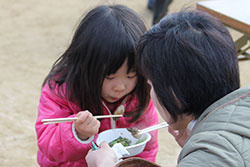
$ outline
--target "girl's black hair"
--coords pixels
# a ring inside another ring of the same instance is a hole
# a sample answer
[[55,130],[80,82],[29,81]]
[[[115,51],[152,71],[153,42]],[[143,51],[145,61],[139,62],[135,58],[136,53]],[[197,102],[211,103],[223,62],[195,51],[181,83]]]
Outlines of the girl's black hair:
[[[141,19],[134,11],[123,5],[103,5],[95,8],[88,12],[87,14],[80,23],[74,35],[71,43],[67,50],[62,55],[54,64],[49,74],[45,80],[43,86],[47,81],[51,89],[58,88],[60,94],[66,96],[71,101],[79,105],[82,110],[89,110],[95,115],[99,115],[103,114],[101,97],[101,93],[103,81],[106,76],[115,73],[121,66],[128,57],[128,72],[135,67],[135,48],[140,36],[146,31],[146,27]],[[138,84],[132,92],[139,100],[137,109],[131,117],[131,121],[134,121],[139,118],[149,101],[149,87],[144,77],[138,73]],[[64,90],[63,85],[66,85],[66,92],[62,91]]]
[[138,62],[140,67],[144,70],[145,74],[151,81],[159,101],[168,111],[176,122],[178,115],[185,114],[194,116],[198,118],[208,106],[224,96],[240,87],[239,73],[237,55],[234,43],[228,31],[222,23],[217,19],[208,14],[197,11],[183,11],[181,12],[172,14],[165,17],[161,22],[150,29],[147,33],[143,35],[139,43],[138,50]]

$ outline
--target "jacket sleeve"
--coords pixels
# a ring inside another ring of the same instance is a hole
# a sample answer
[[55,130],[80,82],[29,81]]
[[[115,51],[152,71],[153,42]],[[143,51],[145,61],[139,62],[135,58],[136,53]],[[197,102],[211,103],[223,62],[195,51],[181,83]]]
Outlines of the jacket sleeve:
[[[135,126],[141,129],[144,128],[158,124],[158,114],[156,109],[152,101],[151,99],[146,110],[141,117],[138,122]],[[158,131],[156,130],[150,132],[151,138],[151,139],[146,145],[143,152],[135,156],[151,161],[152,162],[155,162],[156,157],[158,150]]]
[[64,117],[73,117],[77,114],[72,111],[72,110],[66,101],[58,97],[50,89],[46,84],[42,90],[38,111],[38,117],[36,123],[36,128],[38,144],[40,151],[52,161],[62,162],[65,161],[75,161],[84,158],[90,148],[91,148],[89,143],[83,144],[78,141],[74,136],[72,130],[72,122],[63,123],[55,124],[49,124],[45,125],[41,123],[41,120],[44,119]]

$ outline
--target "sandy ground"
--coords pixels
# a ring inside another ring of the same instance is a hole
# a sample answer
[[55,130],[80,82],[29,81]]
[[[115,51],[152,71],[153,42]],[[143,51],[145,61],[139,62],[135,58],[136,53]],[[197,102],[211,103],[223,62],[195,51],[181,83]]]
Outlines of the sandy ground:
[[[39,100],[41,85],[52,64],[67,47],[81,15],[88,10],[97,4],[105,3],[107,1],[93,0],[76,0],[72,1],[66,0],[44,0],[40,1],[36,0],[0,0],[1,7],[0,14],[0,110],[0,166],[4,167],[17,166],[38,166],[36,162],[36,153],[37,149],[35,129],[34,126],[37,114],[37,108]],[[157,158],[157,162],[163,166],[171,167],[176,166],[176,160],[180,149],[172,137],[168,133],[166,129],[159,130],[159,139],[160,149]],[[108,3],[119,3],[127,5],[139,13],[143,18],[148,27],[151,25],[152,13],[146,9],[147,0],[113,0]],[[250,77],[249,69],[250,61],[241,61],[240,64],[242,86],[249,85]],[[187,6],[195,7],[196,0],[175,0],[170,7],[170,12],[179,11],[183,6]],[[241,34],[231,31],[234,38]]]

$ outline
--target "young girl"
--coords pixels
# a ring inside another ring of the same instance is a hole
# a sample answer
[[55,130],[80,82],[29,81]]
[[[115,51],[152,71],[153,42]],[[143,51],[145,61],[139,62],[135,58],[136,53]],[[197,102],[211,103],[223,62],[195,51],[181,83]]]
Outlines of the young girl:
[[[107,6],[105,5],[97,7],[89,12],[82,20],[77,29],[70,45],[63,55],[55,62],[50,72],[44,81],[40,100],[38,118],[36,124],[36,129],[39,149],[38,152],[38,163],[42,166],[87,166],[85,159],[87,153],[91,147],[90,141],[95,141],[99,133],[105,130],[113,128],[124,128],[133,127],[144,128],[158,123],[158,117],[154,106],[149,96],[149,86],[144,78],[137,70],[135,66],[135,45],[139,38],[146,30],[144,23],[136,13],[127,7],[121,5]],[[158,149],[157,136],[157,132],[151,132],[152,138],[146,146],[143,152],[136,156],[147,159],[154,162]],[[58,117],[79,117],[75,122],[44,125],[40,120]],[[93,115],[106,115],[115,114],[118,108],[124,108],[123,116],[117,120],[110,118],[100,120],[96,120]]]

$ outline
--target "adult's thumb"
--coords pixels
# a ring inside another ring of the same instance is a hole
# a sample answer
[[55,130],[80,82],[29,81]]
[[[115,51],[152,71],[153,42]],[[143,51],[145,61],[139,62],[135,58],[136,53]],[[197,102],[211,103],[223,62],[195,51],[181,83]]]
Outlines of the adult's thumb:
[[103,141],[105,142],[103,142],[98,146],[101,148],[110,148],[110,147],[107,142]]

